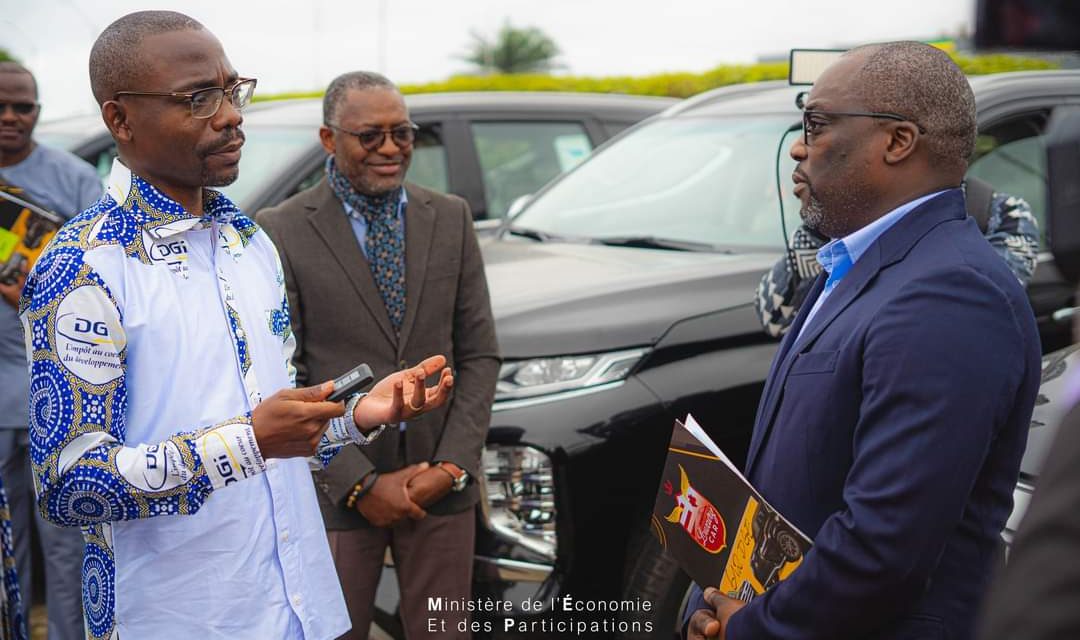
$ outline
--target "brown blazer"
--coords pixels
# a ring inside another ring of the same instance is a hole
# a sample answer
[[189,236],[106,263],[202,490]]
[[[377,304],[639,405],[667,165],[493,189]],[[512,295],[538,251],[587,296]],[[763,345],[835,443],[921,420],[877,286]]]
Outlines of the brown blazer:
[[369,363],[377,379],[436,353],[447,356],[456,380],[448,405],[410,421],[403,435],[389,428],[373,444],[363,447],[348,445],[324,470],[313,473],[327,529],[350,529],[370,525],[362,515],[341,506],[356,482],[373,469],[385,473],[416,462],[451,461],[467,471],[474,480],[463,492],[452,492],[427,510],[434,514],[456,513],[474,506],[480,497],[475,480],[482,472],[480,457],[488,428],[495,383],[500,362],[483,265],[467,204],[460,198],[436,193],[406,183],[408,203],[405,211],[406,307],[400,339],[396,339],[386,310],[344,208],[325,181],[257,214],[256,220],[274,240],[282,260],[297,347],[293,358],[300,387],[334,378],[362,362]]

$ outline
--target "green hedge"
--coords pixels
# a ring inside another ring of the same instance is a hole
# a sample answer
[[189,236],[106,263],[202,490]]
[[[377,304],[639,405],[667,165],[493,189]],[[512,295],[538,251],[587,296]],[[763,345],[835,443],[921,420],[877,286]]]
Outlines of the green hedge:
[[[643,76],[613,76],[607,77],[555,76],[543,74],[526,74],[471,76],[455,76],[443,81],[400,86],[403,93],[466,92],[479,91],[548,91],[612,93],[680,97],[687,97],[721,86],[740,83],[786,79],[788,72],[787,62],[744,65],[723,65],[702,73],[666,73]],[[1053,69],[1058,65],[1040,59],[1006,55],[952,55],[965,74],[974,75],[1011,71]],[[255,101],[321,97],[324,92],[320,91],[294,92],[262,96],[256,94]]]

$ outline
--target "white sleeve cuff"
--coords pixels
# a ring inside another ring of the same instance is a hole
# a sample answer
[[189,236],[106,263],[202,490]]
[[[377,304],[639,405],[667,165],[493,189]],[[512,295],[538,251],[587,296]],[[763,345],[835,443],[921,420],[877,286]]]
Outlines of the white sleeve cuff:
[[374,441],[384,430],[387,425],[381,425],[366,435],[361,432],[357,426],[353,417],[357,404],[366,394],[360,393],[350,397],[346,402],[344,415],[330,420],[329,425],[322,438],[318,447],[319,451],[325,451],[329,449],[351,443],[362,445],[367,445]]
[[204,467],[214,489],[216,490],[243,479],[265,472],[266,465],[257,444],[252,425],[239,422],[226,424],[206,432],[197,438],[196,443]]

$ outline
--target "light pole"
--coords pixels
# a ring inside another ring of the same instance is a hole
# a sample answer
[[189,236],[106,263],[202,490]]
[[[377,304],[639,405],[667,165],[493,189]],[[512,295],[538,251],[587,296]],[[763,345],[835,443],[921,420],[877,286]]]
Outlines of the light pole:
[[387,53],[388,23],[387,0],[378,0],[378,7],[377,24],[378,31],[377,44],[378,48],[377,55],[377,68],[379,73],[387,75]]

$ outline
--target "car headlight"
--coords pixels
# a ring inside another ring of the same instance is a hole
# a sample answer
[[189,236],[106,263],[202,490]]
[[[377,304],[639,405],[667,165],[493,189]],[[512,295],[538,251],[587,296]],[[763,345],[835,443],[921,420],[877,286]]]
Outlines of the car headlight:
[[539,554],[553,562],[556,555],[556,513],[553,470],[550,458],[542,452],[526,446],[489,444],[484,449],[483,462],[486,484],[487,514],[490,525],[497,534]]
[[596,354],[552,357],[505,362],[501,367],[496,387],[495,402],[538,396],[564,391],[580,389],[625,379],[636,364],[648,353],[649,349],[640,348]]

